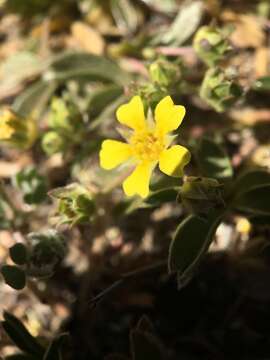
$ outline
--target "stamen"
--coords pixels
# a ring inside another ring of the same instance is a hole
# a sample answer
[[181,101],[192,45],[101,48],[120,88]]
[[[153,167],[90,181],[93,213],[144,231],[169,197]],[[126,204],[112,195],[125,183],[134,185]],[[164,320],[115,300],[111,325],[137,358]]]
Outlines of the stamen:
[[163,138],[159,137],[156,136],[153,132],[149,131],[143,131],[145,132],[135,133],[130,139],[130,143],[132,146],[132,148],[134,156],[140,160],[147,161],[157,161],[159,158],[160,154],[164,149],[164,143]]

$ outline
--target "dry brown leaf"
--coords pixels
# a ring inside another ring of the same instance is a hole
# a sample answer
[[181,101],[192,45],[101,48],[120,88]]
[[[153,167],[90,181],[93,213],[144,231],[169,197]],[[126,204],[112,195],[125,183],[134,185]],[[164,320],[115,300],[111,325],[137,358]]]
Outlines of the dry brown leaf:
[[93,9],[92,9],[86,17],[86,21],[92,26],[100,32],[101,34],[106,35],[116,35],[116,36],[121,34],[119,30],[114,24],[114,22],[111,15],[110,15],[101,8],[103,7],[97,7]]
[[74,22],[71,27],[71,31],[73,38],[78,45],[84,50],[90,53],[98,55],[102,55],[104,53],[105,43],[101,35],[93,28],[81,22]]
[[259,122],[270,122],[270,110],[269,108],[261,109],[245,108],[247,109],[242,109],[232,110],[230,113],[230,117],[236,121],[246,125],[253,125]]
[[269,171],[270,169],[270,145],[262,145],[264,146],[259,146],[253,154],[251,160],[251,161],[254,165],[267,168]]
[[260,21],[258,17],[251,15],[241,15],[234,13],[230,11],[225,11],[221,16],[223,20],[227,22],[231,22],[235,28],[231,35],[230,39],[234,46],[241,48],[246,48],[251,47],[255,48],[263,46],[265,39],[265,35],[263,31],[262,23]]
[[263,48],[258,48],[255,53],[254,61],[255,73],[256,77],[261,77],[269,75],[270,67],[270,56],[269,48],[265,47],[261,47]]

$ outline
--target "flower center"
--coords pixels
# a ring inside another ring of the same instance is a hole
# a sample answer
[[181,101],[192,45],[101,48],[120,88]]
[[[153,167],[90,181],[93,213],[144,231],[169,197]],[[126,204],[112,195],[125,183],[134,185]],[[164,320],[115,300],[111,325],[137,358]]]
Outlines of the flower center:
[[135,133],[130,139],[130,143],[132,147],[133,153],[134,156],[138,159],[144,161],[157,161],[159,158],[161,153],[164,149],[165,145],[163,139],[155,135],[153,132],[149,131],[142,131],[144,132]]

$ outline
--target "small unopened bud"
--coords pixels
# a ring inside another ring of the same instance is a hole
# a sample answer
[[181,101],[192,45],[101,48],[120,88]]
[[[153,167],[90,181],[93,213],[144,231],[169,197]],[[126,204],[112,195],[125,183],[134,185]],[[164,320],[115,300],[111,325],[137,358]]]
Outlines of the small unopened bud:
[[66,135],[66,136],[71,135],[76,137],[77,131],[81,129],[82,124],[82,120],[81,115],[75,105],[61,98],[53,98],[51,105],[51,109],[49,117],[49,126],[53,129]]
[[210,26],[204,26],[199,29],[195,35],[194,39],[193,44],[194,49],[200,59],[205,62],[209,66],[213,66],[223,59],[226,54],[231,50],[231,47],[224,32],[220,29]]
[[181,187],[179,195],[179,199],[182,203],[185,208],[191,213],[199,215],[207,215],[210,211],[210,210],[224,206],[224,203],[222,195],[222,187],[217,180],[211,178],[193,177],[187,177],[185,182]]
[[29,118],[25,118],[20,116],[11,110],[9,109],[3,109],[0,113],[0,141],[2,141],[13,147],[20,149],[27,149],[31,147],[35,141],[37,137],[37,128],[36,123],[33,119]]
[[50,229],[43,232],[39,232],[31,233],[27,236],[28,246],[28,261],[27,265],[26,270],[27,275],[37,277],[46,277],[51,276],[54,272],[58,264],[62,261],[66,254],[67,250],[65,238],[59,233],[56,230]]
[[43,137],[42,142],[42,146],[44,151],[49,155],[60,152],[64,152],[76,144],[80,143],[84,135],[84,129],[82,117],[79,111],[75,105],[69,101],[61,98],[53,98],[50,109],[51,110],[49,115],[48,122],[50,129]]
[[150,76],[152,81],[160,86],[168,87],[169,86],[176,83],[180,79],[181,75],[180,69],[179,65],[177,65],[164,59],[159,59],[151,64],[149,68]]
[[222,112],[231,106],[242,96],[243,90],[241,86],[230,76],[226,72],[219,68],[210,68],[206,73],[203,81],[201,86],[200,93],[201,98],[203,99],[210,105],[218,112]]
[[42,141],[42,147],[46,154],[48,155],[52,155],[59,152],[63,152],[66,148],[66,142],[64,137],[60,134],[54,131],[49,131],[43,136]]
[[57,216],[59,224],[68,224],[73,225],[85,223],[89,222],[93,216],[95,211],[95,204],[92,195],[89,190],[79,184],[75,183],[64,187],[55,189],[50,192],[51,197],[57,200]]

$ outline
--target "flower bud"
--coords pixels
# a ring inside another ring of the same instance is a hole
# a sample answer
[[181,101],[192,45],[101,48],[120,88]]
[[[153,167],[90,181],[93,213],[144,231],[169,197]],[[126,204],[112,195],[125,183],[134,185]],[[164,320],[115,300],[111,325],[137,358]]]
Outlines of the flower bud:
[[95,204],[93,200],[92,194],[86,188],[79,184],[75,183],[69,185],[65,187],[55,189],[50,192],[50,196],[58,201],[57,208],[57,215],[60,224],[68,224],[73,225],[85,223],[89,222],[94,213],[95,209]]
[[211,178],[193,177],[188,177],[180,189],[179,198],[185,208],[191,213],[199,215],[206,215],[213,209],[224,206],[224,203],[222,195],[222,187],[217,180]]
[[210,26],[204,26],[199,29],[195,35],[194,39],[193,44],[194,49],[199,58],[206,63],[209,67],[216,65],[219,61],[223,59],[226,54],[232,49],[223,31],[217,28]]
[[65,238],[59,233],[56,230],[50,229],[43,232],[39,232],[31,233],[27,236],[27,240],[29,245],[28,250],[28,261],[27,265],[26,270],[27,275],[37,277],[46,277],[51,276],[54,272],[58,264],[62,261],[65,256],[67,251]]
[[243,92],[242,87],[234,81],[231,77],[226,74],[226,72],[219,68],[210,68],[206,73],[203,81],[201,86],[200,93],[201,98],[203,99],[218,112],[222,112],[234,104],[241,96]]
[[61,132],[67,136],[70,135],[73,137],[76,136],[78,130],[80,130],[82,123],[81,115],[75,105],[61,98],[53,98],[51,105],[51,111],[49,117],[49,127],[59,132]]
[[11,110],[6,108],[6,109],[1,110],[0,115],[0,140],[16,148],[21,149],[27,149],[31,147],[35,141],[37,137],[37,128],[36,123],[33,119],[29,118],[24,118],[18,115]]
[[180,68],[179,66],[171,62],[167,61],[164,59],[158,59],[150,65],[149,70],[151,79],[153,82],[158,84],[159,86],[166,87],[170,86],[174,84],[178,81],[179,81],[181,75]]
[[42,141],[42,147],[46,154],[48,155],[52,155],[59,152],[63,152],[66,148],[66,139],[60,134],[54,131],[49,131],[43,136]]

